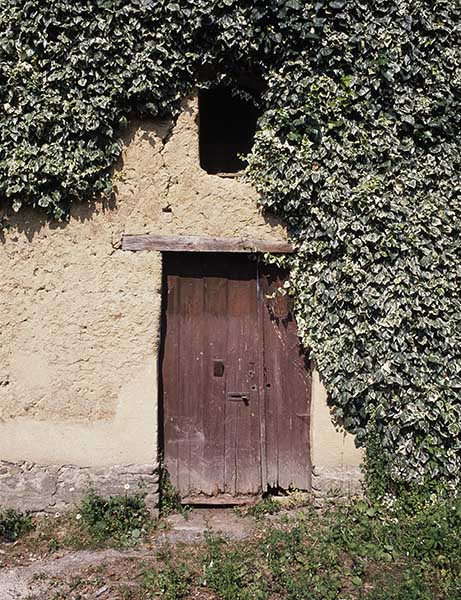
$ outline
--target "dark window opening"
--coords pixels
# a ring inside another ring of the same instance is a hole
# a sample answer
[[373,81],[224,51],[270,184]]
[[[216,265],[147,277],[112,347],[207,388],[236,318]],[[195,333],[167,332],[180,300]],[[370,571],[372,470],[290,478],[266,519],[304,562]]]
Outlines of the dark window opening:
[[260,112],[253,102],[233,95],[227,87],[199,91],[199,117],[200,121],[199,136],[200,166],[206,171],[211,174],[229,175],[241,172],[246,166],[246,162],[239,157],[239,155],[246,155],[250,152],[253,145],[257,122]]

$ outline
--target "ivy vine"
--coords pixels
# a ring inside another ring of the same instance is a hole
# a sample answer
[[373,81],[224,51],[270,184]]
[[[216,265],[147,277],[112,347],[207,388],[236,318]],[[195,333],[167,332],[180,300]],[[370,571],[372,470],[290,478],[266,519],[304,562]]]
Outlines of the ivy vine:
[[[17,211],[23,205],[41,206],[58,218],[64,218],[71,202],[111,192],[110,170],[121,152],[120,134],[132,115],[175,115],[183,96],[203,80],[233,85],[244,73],[262,76],[268,84],[262,99],[264,110],[246,175],[261,194],[261,205],[284,218],[298,251],[289,261],[300,334],[315,359],[325,383],[336,419],[364,445],[379,450],[379,463],[392,489],[415,486],[459,490],[461,471],[461,247],[460,159],[461,103],[460,8],[457,0],[270,0],[237,1],[231,0],[83,0],[79,3],[2,0],[0,8],[0,199]],[[369,453],[367,464],[373,471],[373,456]]]

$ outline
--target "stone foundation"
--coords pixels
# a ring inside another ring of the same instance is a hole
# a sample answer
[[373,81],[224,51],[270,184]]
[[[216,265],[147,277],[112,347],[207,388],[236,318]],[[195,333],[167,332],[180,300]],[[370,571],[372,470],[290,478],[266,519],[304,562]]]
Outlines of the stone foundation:
[[[103,497],[118,495],[141,493],[146,493],[146,505],[154,514],[157,510],[159,495],[159,472],[158,465],[136,465],[110,466],[98,468],[92,467],[80,467],[73,465],[51,465],[43,466],[28,462],[15,463],[0,461],[0,508],[11,508],[34,513],[55,513],[73,509],[91,489]],[[124,488],[129,484],[129,490]]]
[[[104,497],[117,495],[145,493],[146,504],[153,514],[157,513],[159,498],[159,465],[117,465],[98,468],[92,467],[81,467],[73,465],[50,465],[44,466],[29,462],[14,463],[0,460],[0,508],[15,508],[24,512],[39,513],[56,513],[74,509],[90,489]],[[340,468],[328,467],[314,467],[312,474],[312,498],[315,504],[319,504],[328,499],[349,498],[363,493],[362,484],[363,477],[359,467]],[[129,484],[129,490],[124,488]]]
[[348,498],[363,494],[363,475],[359,467],[321,467],[315,466],[312,472],[312,495],[314,503],[320,503],[324,500],[332,498]]

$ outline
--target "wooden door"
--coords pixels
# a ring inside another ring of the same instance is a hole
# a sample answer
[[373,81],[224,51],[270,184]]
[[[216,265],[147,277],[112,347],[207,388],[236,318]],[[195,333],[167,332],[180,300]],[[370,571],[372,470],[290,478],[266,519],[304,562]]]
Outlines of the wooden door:
[[[267,297],[284,276],[269,269],[260,272],[257,261],[244,254],[186,253],[164,253],[165,284],[163,357],[162,364],[163,416],[163,445],[165,464],[173,484],[185,501],[210,499],[233,500],[265,491],[268,486],[310,488],[309,438],[309,420],[310,378],[298,345],[294,321],[274,317],[274,301]],[[292,360],[284,357],[289,347]]]
[[287,273],[278,269],[272,265],[262,265],[260,269],[260,288],[262,292],[261,302],[265,305],[262,311],[263,321],[262,325],[264,342],[264,379],[267,483],[270,488],[286,490],[291,487],[303,490],[309,490],[311,485],[310,445],[310,414],[311,376],[308,358],[300,345],[292,309],[292,299],[287,295],[283,295],[279,292],[287,278]]

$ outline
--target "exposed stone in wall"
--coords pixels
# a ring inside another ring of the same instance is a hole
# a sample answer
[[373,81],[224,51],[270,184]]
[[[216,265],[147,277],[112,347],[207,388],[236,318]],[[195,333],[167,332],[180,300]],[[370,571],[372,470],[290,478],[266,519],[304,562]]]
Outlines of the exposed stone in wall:
[[[154,514],[158,505],[159,481],[158,465],[114,465],[102,468],[85,468],[72,465],[38,465],[30,462],[12,463],[0,460],[0,506],[15,508],[23,511],[56,513],[74,508],[90,489],[103,496],[132,494],[139,493],[145,494],[146,504]],[[129,489],[125,490],[125,485],[129,485]]]
[[325,500],[331,498],[349,498],[356,495],[361,495],[363,492],[363,475],[359,467],[324,467],[314,466],[312,473],[312,494],[314,503],[320,503]]

